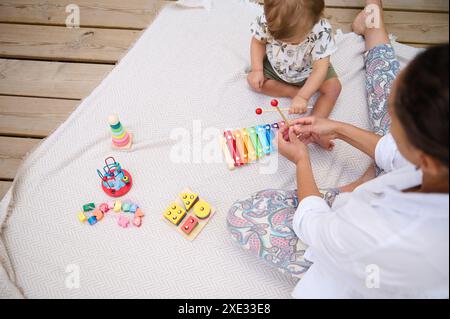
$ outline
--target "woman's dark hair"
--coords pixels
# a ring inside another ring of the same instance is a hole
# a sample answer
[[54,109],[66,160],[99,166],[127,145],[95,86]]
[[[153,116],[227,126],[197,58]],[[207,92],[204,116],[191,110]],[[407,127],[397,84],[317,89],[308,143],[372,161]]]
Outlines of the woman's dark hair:
[[406,69],[400,82],[398,87],[394,104],[395,113],[402,125],[407,135],[410,142],[418,149],[438,160],[448,168],[449,164],[449,44],[431,48],[420,54],[414,59]]

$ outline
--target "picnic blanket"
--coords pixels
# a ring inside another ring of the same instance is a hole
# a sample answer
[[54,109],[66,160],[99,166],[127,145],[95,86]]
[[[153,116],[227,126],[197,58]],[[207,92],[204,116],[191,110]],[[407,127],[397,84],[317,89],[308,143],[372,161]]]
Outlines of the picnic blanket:
[[[254,114],[256,107],[269,105],[271,98],[251,92],[245,80],[249,65],[250,24],[261,8],[245,1],[231,0],[214,0],[210,10],[184,8],[174,5],[168,5],[117,66],[63,124],[27,157],[17,175],[13,187],[0,204],[0,297],[57,298],[289,298],[295,282],[240,249],[232,241],[226,227],[226,214],[233,202],[262,189],[292,189],[296,188],[294,166],[282,157],[277,160],[277,169],[268,169],[268,164],[258,163],[230,172],[224,163],[207,155],[218,151],[217,135],[227,128],[241,128],[280,121],[276,112],[259,117]],[[104,158],[113,155],[133,176],[134,187],[126,197],[137,202],[146,214],[142,228],[120,229],[113,212],[95,226],[80,223],[76,215],[85,203],[107,201],[107,196],[102,192],[96,170],[102,167]],[[337,34],[339,50],[331,59],[343,84],[343,91],[331,117],[369,129],[363,65],[364,40],[356,34]],[[162,213],[180,191],[188,186],[217,208],[216,215],[194,242],[189,242],[161,220]],[[316,179],[322,188],[345,184],[358,178],[370,164],[370,159],[345,143],[337,143],[335,150],[330,153],[311,145],[312,160]],[[108,115],[118,113],[123,124],[135,136],[131,152],[114,151],[111,147],[111,136],[107,121]],[[417,53],[416,49],[395,43],[395,47],[403,66]],[[288,105],[289,99],[280,99],[281,104]]]

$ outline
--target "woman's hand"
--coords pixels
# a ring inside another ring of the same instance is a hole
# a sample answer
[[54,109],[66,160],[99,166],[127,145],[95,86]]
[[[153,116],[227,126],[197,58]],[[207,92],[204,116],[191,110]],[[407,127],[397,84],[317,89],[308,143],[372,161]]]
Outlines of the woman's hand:
[[300,140],[300,137],[296,133],[296,128],[292,126],[289,128],[285,128],[281,130],[278,134],[278,145],[279,153],[295,164],[298,164],[300,161],[309,160],[309,153],[308,148],[304,142]]
[[[295,133],[303,142],[307,144],[311,142],[319,142],[320,145],[324,144],[323,141],[332,141],[338,138],[338,129],[341,123],[325,118],[309,117],[301,118],[291,121],[290,123],[294,128]],[[332,147],[335,144],[331,143]],[[330,149],[329,147],[326,149]]]

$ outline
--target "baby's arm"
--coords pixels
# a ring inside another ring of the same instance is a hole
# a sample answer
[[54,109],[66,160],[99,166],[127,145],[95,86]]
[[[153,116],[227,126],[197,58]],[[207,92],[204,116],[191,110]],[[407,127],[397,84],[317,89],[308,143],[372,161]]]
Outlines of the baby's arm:
[[250,86],[255,90],[260,91],[264,84],[265,78],[264,80],[263,63],[266,52],[266,43],[258,40],[254,37],[252,37],[251,46],[251,63],[252,69],[248,76],[248,81]]
[[297,95],[293,100],[290,112],[292,114],[302,114],[307,112],[307,107],[309,101],[312,97],[320,88],[325,81],[328,73],[328,69],[330,64],[330,56],[316,61],[313,65],[313,70],[311,75],[307,80],[305,84],[299,91]]

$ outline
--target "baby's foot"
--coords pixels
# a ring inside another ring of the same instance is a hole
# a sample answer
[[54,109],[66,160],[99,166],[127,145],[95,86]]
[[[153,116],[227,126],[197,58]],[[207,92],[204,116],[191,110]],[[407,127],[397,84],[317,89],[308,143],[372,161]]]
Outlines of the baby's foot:
[[366,22],[367,16],[365,12],[365,10],[364,10],[360,12],[354,21],[352,25],[352,31],[359,35],[365,35],[366,29],[367,29]]
[[[352,24],[352,29],[356,34],[364,36],[366,32],[367,28],[367,21],[368,15],[366,11],[367,7],[359,13]],[[382,1],[380,0],[366,0],[366,2],[367,6],[371,5],[376,5],[382,12],[383,6]]]

